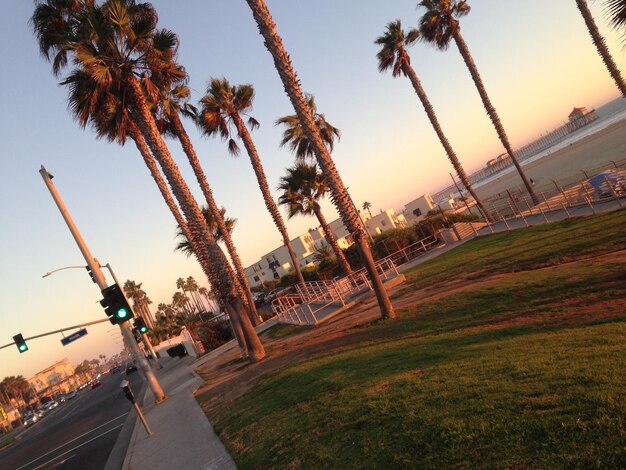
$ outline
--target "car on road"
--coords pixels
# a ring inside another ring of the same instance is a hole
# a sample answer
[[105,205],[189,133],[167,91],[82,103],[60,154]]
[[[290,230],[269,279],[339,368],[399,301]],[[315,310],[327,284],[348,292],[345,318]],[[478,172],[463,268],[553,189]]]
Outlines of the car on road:
[[136,371],[137,371],[137,367],[134,362],[130,361],[126,363],[126,375],[128,375],[133,372]]
[[91,388],[94,389],[102,385],[100,380],[96,379],[94,379],[91,383]]
[[77,393],[75,390],[74,391],[68,392],[65,397],[66,400],[68,400],[76,397]]
[[29,427],[36,423],[38,420],[39,419],[37,415],[35,414],[29,414],[24,417],[23,423],[25,427]]
[[43,406],[44,411],[46,412],[50,411],[55,408],[59,406],[59,404],[58,402],[54,400],[49,400],[51,401],[46,402]]

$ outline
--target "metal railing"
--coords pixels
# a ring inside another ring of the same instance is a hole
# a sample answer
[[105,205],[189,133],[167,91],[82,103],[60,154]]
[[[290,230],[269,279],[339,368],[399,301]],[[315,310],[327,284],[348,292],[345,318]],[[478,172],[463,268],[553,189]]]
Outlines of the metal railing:
[[[316,281],[301,283],[296,286],[297,293],[278,297],[272,301],[272,308],[281,322],[303,325],[305,324],[314,325],[320,321],[319,313],[332,305],[345,306],[350,297],[367,290],[372,290],[372,286],[367,272],[364,268],[338,280]],[[376,269],[383,282],[399,275],[392,259],[388,257],[376,262]]]
[[497,221],[503,221],[507,218],[543,213],[555,210],[562,210],[587,204],[595,214],[594,204],[610,200],[617,200],[620,207],[624,207],[624,203],[620,200],[626,195],[626,180],[611,178],[605,175],[600,187],[590,185],[589,180],[603,173],[624,170],[626,166],[626,159],[612,161],[608,164],[590,169],[581,170],[577,173],[558,180],[552,180],[534,188],[540,201],[539,205],[533,205],[527,192],[522,187],[518,187],[499,195],[488,198],[483,201],[486,208]]

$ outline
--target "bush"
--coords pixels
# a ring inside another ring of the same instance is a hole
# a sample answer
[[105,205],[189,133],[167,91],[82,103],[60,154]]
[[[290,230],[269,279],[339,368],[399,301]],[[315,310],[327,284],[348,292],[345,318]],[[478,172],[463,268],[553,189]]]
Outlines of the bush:
[[217,320],[209,322],[197,324],[194,329],[197,335],[198,340],[200,340],[207,351],[214,349],[227,342],[233,338],[228,321],[222,320]]

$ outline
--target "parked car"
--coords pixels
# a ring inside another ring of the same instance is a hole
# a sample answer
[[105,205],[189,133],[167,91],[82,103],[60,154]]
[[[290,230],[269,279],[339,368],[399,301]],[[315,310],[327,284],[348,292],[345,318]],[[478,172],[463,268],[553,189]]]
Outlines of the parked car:
[[100,380],[96,379],[94,379],[91,383],[91,388],[94,389],[101,385],[102,385]]
[[71,399],[75,397],[76,397],[77,393],[75,390],[74,391],[68,392],[65,397],[67,401],[68,400]]
[[34,424],[38,421],[38,416],[35,414],[30,414],[25,416],[23,422],[24,426],[28,427],[33,425]]
[[134,362],[130,361],[126,363],[126,375],[128,375],[133,372],[136,371],[137,371],[137,367]]

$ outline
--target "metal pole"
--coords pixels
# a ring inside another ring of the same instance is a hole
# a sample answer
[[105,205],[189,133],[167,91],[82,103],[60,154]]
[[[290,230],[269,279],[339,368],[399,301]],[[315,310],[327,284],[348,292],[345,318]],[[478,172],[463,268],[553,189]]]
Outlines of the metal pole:
[[139,406],[135,401],[133,404],[136,411],[148,435],[148,436],[152,436],[154,434],[149,427],[149,426]]
[[[148,350],[152,356],[155,364],[155,369],[158,370],[162,368],[156,356],[156,354],[146,334],[142,334],[141,336],[145,346]],[[105,266],[109,271],[116,284],[120,285],[120,289],[122,287],[118,280],[112,268],[108,262]],[[123,288],[121,290],[128,303],[129,303]]]
[[[73,221],[52,181],[53,176],[42,165],[39,171],[58,208],[90,269],[97,285],[102,290],[108,287],[105,277],[100,268],[100,264],[91,254],[79,231]],[[160,385],[146,360],[133,339],[132,333],[126,323],[122,323],[117,326],[119,326],[126,344],[130,351],[136,356],[148,382],[148,383],[154,394],[157,403],[163,401],[166,397]]]

